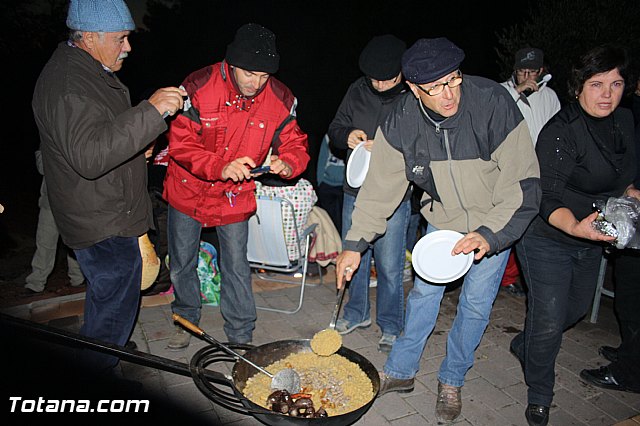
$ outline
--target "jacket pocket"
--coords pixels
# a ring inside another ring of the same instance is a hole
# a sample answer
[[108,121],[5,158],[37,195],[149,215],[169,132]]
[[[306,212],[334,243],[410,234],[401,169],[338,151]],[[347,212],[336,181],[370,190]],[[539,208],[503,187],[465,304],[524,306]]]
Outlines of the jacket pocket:
[[268,121],[257,118],[251,118],[247,124],[247,144],[241,148],[245,155],[249,156],[260,165],[265,161],[268,149],[271,143],[269,139],[268,135],[273,133],[270,129],[270,124]]
[[221,152],[221,150],[225,148],[228,123],[226,113],[204,109],[201,113],[200,116],[203,143],[206,150],[212,152]]

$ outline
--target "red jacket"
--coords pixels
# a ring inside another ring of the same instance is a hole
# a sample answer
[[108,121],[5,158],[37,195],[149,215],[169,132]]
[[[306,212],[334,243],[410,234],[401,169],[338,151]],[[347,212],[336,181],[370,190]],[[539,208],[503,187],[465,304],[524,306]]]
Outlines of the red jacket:
[[[197,220],[207,227],[223,225],[247,220],[257,208],[254,195],[255,183],[251,180],[235,183],[230,180],[221,180],[221,173],[224,166],[235,159],[244,156],[249,156],[259,165],[263,163],[271,146],[281,159],[293,168],[291,178],[298,176],[304,171],[308,163],[307,136],[298,126],[295,117],[296,99],[288,88],[274,77],[270,77],[261,92],[250,100],[240,99],[229,74],[230,70],[225,61],[194,72],[185,79],[183,85],[189,96],[183,112],[172,122],[169,133],[169,163],[164,184],[164,197],[172,207]],[[239,108],[243,101],[246,107]]]

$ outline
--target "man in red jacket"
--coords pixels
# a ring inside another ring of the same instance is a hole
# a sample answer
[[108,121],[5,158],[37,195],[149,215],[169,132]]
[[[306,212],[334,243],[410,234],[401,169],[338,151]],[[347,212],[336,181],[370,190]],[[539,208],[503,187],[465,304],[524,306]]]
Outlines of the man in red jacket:
[[[216,227],[220,245],[220,267],[222,279],[220,308],[225,322],[224,331],[230,343],[250,343],[255,325],[256,311],[251,284],[251,272],[247,257],[248,219],[256,210],[254,174],[250,171],[265,162],[270,163],[270,173],[286,178],[294,178],[304,171],[309,160],[306,134],[297,126],[295,109],[297,101],[289,89],[271,75],[278,70],[279,56],[276,50],[275,35],[269,30],[257,24],[246,24],[239,29],[232,43],[228,45],[225,60],[192,73],[182,83],[189,97],[181,114],[173,121],[169,134],[169,161],[163,194],[169,204],[168,219],[168,237],[171,279],[175,292],[172,310],[195,324],[199,323],[201,312],[200,285],[196,269],[201,228]],[[189,346],[190,334],[178,326],[168,345],[168,349],[179,350]]]

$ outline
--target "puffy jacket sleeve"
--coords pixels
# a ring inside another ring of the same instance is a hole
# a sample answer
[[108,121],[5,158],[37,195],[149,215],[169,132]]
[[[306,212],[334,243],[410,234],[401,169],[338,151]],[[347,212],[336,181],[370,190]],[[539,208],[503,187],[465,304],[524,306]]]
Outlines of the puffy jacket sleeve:
[[168,135],[170,157],[182,167],[201,180],[210,181],[220,180],[226,162],[219,153],[206,149],[202,136],[202,124],[200,120],[200,99],[198,89],[208,82],[211,76],[212,67],[208,67],[193,73],[185,79],[182,85],[188,95],[183,111],[172,121]]
[[277,152],[280,159],[289,165],[292,169],[292,174],[288,178],[295,178],[305,171],[310,159],[308,152],[308,139],[306,134],[302,131],[297,122],[295,109],[298,103],[294,98],[289,110],[289,114],[283,123],[284,125],[273,144],[277,146]]
[[492,203],[494,207],[486,214],[486,218],[482,225],[476,231],[486,239],[490,246],[490,254],[500,251],[511,245],[520,238],[539,210],[541,196],[539,167],[526,123],[523,119],[507,136],[496,151],[492,155],[492,160],[497,163],[500,173],[494,187]]
[[369,243],[373,241],[376,237],[385,233],[387,221],[404,198],[409,182],[406,177],[403,154],[389,144],[385,138],[382,131],[378,129],[375,136],[368,173],[364,182],[358,193],[352,217],[352,225],[345,239],[344,249],[361,252],[367,249]]
[[100,103],[81,94],[74,93],[58,98],[56,106],[50,109],[56,115],[51,122],[55,124],[57,136],[52,140],[65,142],[58,147],[74,171],[86,179],[96,179],[106,174],[138,154],[158,136],[166,128],[166,124],[156,109],[146,100],[134,107],[127,109],[115,116]]
[[353,116],[351,102],[352,93],[354,85],[352,84],[342,100],[334,118],[330,124],[327,132],[329,136],[330,143],[338,149],[345,150],[349,148],[347,143],[349,134],[356,129],[352,124],[353,120]]

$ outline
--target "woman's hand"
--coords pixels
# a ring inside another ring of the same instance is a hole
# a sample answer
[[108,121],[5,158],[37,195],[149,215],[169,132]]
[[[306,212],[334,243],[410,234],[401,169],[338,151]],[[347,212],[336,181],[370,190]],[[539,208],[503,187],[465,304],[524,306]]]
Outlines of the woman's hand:
[[613,242],[617,238],[610,236],[606,235],[600,232],[594,228],[592,223],[595,221],[598,215],[598,212],[594,212],[580,221],[576,221],[570,229],[569,234],[573,236],[594,241],[598,241]]
[[633,185],[631,185],[625,190],[624,195],[625,196],[626,196],[634,198],[640,200],[640,190],[635,188]]

